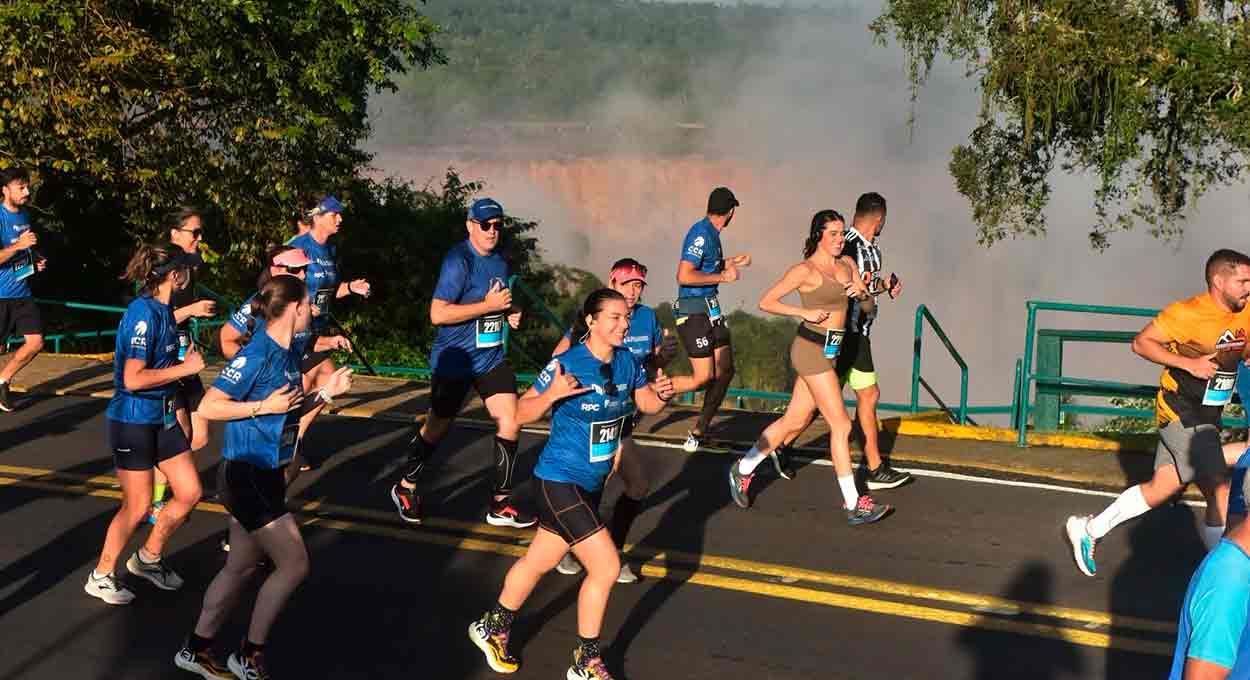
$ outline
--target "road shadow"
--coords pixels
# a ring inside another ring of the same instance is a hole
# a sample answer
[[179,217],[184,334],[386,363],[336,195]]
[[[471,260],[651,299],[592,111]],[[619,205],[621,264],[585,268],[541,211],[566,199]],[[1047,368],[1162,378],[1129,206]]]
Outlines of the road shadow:
[[[957,634],[956,645],[972,657],[972,669],[968,680],[998,680],[1009,677],[1015,680],[1053,680],[1057,678],[1080,675],[1085,672],[1084,659],[1074,644],[1063,640],[1026,638],[1015,633],[991,629],[996,625],[1009,619],[988,614]],[[1054,576],[1050,566],[1040,562],[1029,562],[1018,569],[1002,596],[1006,599],[1048,605],[1054,604]],[[1022,657],[1022,648],[1027,642],[1028,648],[1027,661]]]

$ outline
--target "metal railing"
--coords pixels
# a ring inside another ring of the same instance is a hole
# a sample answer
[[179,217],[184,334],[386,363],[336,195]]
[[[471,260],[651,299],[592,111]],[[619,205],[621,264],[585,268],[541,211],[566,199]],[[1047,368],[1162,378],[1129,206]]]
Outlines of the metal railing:
[[[944,411],[957,419],[958,424],[968,424],[968,393],[969,371],[967,364],[956,349],[936,319],[930,312],[925,304],[919,304],[916,310],[915,316],[910,413],[919,413],[919,391],[922,386]],[[959,407],[956,415],[943,402],[921,374],[922,343],[924,326],[926,320],[946,349],[948,353],[960,369],[960,392]]]

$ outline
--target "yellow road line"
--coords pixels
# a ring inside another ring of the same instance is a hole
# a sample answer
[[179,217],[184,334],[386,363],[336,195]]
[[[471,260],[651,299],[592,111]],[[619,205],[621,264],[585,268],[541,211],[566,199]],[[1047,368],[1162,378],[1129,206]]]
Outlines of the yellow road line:
[[[1058,639],[1088,646],[1170,655],[1172,646],[1161,642],[1128,639],[1118,636],[1048,624],[1020,622],[977,614],[810,589],[795,585],[771,583],[647,563],[642,568],[643,575],[749,593],[929,621]],[[711,567],[764,576],[797,578],[815,583],[945,603],[1068,620],[1076,623],[1109,625],[1146,631],[1173,632],[1176,626],[1161,621],[1113,616],[1100,612],[1034,604],[981,595],[723,557],[699,555],[677,551],[662,552],[639,546],[626,546],[633,554],[700,567]],[[463,537],[327,517],[304,517],[301,524],[475,551],[518,557],[526,552],[525,546],[471,537],[476,533],[512,539],[522,538],[516,531],[452,520],[428,521],[427,525],[470,532],[471,536]],[[0,476],[0,486],[15,486],[120,500],[121,492],[112,488],[102,488],[85,481],[109,478],[96,476],[79,483],[48,482],[59,475],[44,473],[41,479],[26,479]],[[311,501],[300,504],[297,509],[306,512],[349,510],[358,515],[389,519],[391,514]],[[196,509],[219,514],[229,514],[221,503],[201,502]],[[35,471],[40,469],[0,465],[0,472]]]

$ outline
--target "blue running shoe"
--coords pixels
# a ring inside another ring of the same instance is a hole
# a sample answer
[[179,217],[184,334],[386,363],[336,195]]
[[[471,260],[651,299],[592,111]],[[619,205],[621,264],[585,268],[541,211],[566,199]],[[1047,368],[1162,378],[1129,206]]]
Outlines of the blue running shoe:
[[1096,575],[1095,550],[1096,540],[1088,533],[1088,523],[1092,518],[1088,516],[1070,516],[1067,520],[1065,526],[1066,537],[1071,546],[1076,564],[1081,572],[1088,576]]

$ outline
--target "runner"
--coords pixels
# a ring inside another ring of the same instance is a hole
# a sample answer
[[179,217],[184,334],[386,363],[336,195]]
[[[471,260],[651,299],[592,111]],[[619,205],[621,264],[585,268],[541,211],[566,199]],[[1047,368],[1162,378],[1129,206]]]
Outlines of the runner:
[[[290,240],[288,244],[303,251],[310,261],[306,274],[306,283],[313,306],[312,336],[316,338],[331,337],[332,304],[334,300],[354,294],[367,298],[371,295],[371,285],[365,278],[340,283],[336,247],[328,243],[330,238],[339,232],[343,219],[344,206],[333,196],[326,196],[317,202],[316,206],[306,214],[305,220],[313,225],[309,231]],[[343,348],[340,343],[327,348],[324,343],[307,343],[301,367],[310,390],[323,386],[336,369],[329,357],[330,351]],[[309,468],[304,463],[308,458],[308,449],[301,449],[300,460],[289,467],[288,485],[303,470]],[[320,408],[308,416],[310,423],[321,412]]]
[[1223,532],[1229,485],[1226,462],[1219,435],[1222,410],[1234,393],[1237,364],[1247,353],[1246,335],[1250,328],[1250,311],[1245,307],[1250,294],[1250,258],[1236,251],[1221,249],[1212,254],[1204,267],[1208,292],[1169,305],[1133,339],[1132,350],[1140,356],[1163,367],[1156,402],[1156,419],[1159,435],[1152,480],[1128,489],[1098,516],[1070,516],[1064,528],[1079,570],[1092,577],[1097,571],[1094,556],[1096,543],[1119,524],[1162,504],[1193,481],[1197,483],[1207,501],[1203,541],[1209,550],[1217,545]]
[[645,372],[624,345],[630,322],[630,312],[624,296],[607,288],[592,292],[583,305],[575,337],[586,339],[552,360],[521,399],[516,418],[522,424],[534,422],[553,409],[551,433],[534,470],[539,500],[540,527],[527,551],[509,570],[496,606],[469,625],[469,637],[483,653],[491,670],[509,674],[518,671],[519,661],[508,652],[508,639],[515,616],[543,575],[555,567],[570,548],[588,571],[578,594],[578,642],[566,677],[570,680],[611,680],[602,660],[599,637],[609,595],[620,571],[617,548],[597,512],[604,481],[621,462],[622,452],[620,441],[626,423],[637,409],[649,414],[659,413],[673,394],[672,381],[658,369],[656,381],[648,386]]
[[[896,488],[912,481],[912,474],[894,470],[879,449],[877,407],[880,397],[880,390],[873,360],[869,335],[879,310],[875,302],[862,304],[852,300],[848,321],[848,333],[837,363],[840,384],[851,386],[856,396],[856,416],[864,439],[863,444],[865,467],[863,471],[868,490],[880,490]],[[847,230],[844,252],[853,258],[865,283],[875,299],[886,292],[892,300],[901,294],[902,284],[896,274],[891,274],[888,281],[882,277],[882,254],[877,242],[885,227],[887,202],[879,193],[871,192],[858,197],[851,229]],[[810,421],[786,436],[784,446],[773,459],[779,471],[788,468],[789,449]]]
[[28,279],[36,273],[44,271],[47,261],[33,249],[39,239],[31,227],[27,213],[23,208],[30,196],[30,183],[28,171],[15,166],[0,171],[0,188],[3,200],[0,210],[0,346],[14,332],[23,337],[23,342],[0,372],[0,411],[11,412],[15,409],[10,394],[10,385],[17,373],[34,360],[43,347],[43,327],[38,308],[32,298]]
[[[267,282],[254,299],[254,313],[265,321],[262,331],[222,370],[203,400],[200,411],[207,419],[225,421],[223,461],[218,471],[218,489],[230,515],[230,552],[225,565],[208,587],[195,628],[173,660],[178,667],[210,678],[269,679],[263,649],[273,622],[309,570],[308,554],[298,526],[286,508],[283,466],[289,464],[298,446],[297,425],[300,410],[308,411],[351,389],[351,368],[338,369],[314,397],[305,400],[299,368],[304,349],[294,337],[310,325],[310,306],[304,283],[293,276],[279,275]],[[259,589],[246,636],[224,666],[212,651],[214,639],[264,556],[275,565]]]
[[[730,494],[737,505],[746,509],[750,505],[749,488],[757,466],[770,454],[780,473],[782,468],[773,451],[787,433],[810,422],[811,413],[818,410],[829,424],[831,457],[842,496],[848,524],[854,526],[879,521],[891,511],[891,506],[875,503],[871,496],[858,493],[849,451],[849,438],[852,426],[841,396],[841,385],[835,367],[845,343],[847,315],[851,300],[857,301],[863,310],[871,312],[873,302],[854,260],[843,253],[846,234],[844,219],[836,210],[822,210],[814,215],[804,249],[805,260],[791,268],[760,300],[759,307],[765,312],[799,319],[800,323],[790,349],[790,362],[799,376],[784,415],[764,430],[754,448],[729,467]],[[798,290],[801,306],[797,307],[783,303],[781,299]]]
[[734,375],[733,354],[729,329],[723,318],[718,296],[719,284],[738,280],[740,268],[749,267],[751,260],[749,254],[723,258],[720,234],[731,222],[740,203],[728,188],[718,186],[709,196],[706,216],[690,228],[683,242],[677,273],[678,295],[674,308],[678,334],[692,365],[692,375],[672,378],[676,391],[682,393],[706,388],[700,415],[683,446],[686,452],[695,452],[728,391]]
[[201,484],[184,431],[177,425],[176,384],[181,379],[198,373],[205,365],[196,347],[189,347],[183,362],[178,361],[177,326],[170,303],[174,288],[185,287],[195,260],[172,243],[142,245],[131,259],[123,277],[139,286],[139,295],[129,305],[119,325],[115,342],[114,394],[107,407],[109,441],[123,495],[122,504],[108,527],[100,559],[84,585],[87,593],[110,604],[128,604],[135,595],[116,581],[114,571],[117,559],[152,506],[153,468],[162,470],[173,491],[144,544],[125,564],[128,571],[164,590],[178,590],[184,581],[161,561],[162,550],[172,533],[180,526],[201,497]]
[[[639,303],[646,284],[647,268],[633,258],[624,258],[613,264],[609,278],[609,287],[623,295],[630,313],[629,326],[624,344],[638,362],[641,369],[650,373],[666,367],[676,353],[676,338],[662,329],[653,309]],[[639,416],[635,415],[626,421],[621,443],[622,451],[620,468],[624,489],[613,509],[609,532],[619,551],[624,549],[629,531],[642,508],[642,501],[649,490],[649,483],[632,439],[632,433]],[[583,567],[569,551],[556,567],[559,574],[574,575],[581,572]],[[634,583],[639,579],[622,556],[618,583]],[[553,351],[553,357],[565,352],[573,345],[574,329],[570,328]]]
[[[264,330],[264,320],[256,318],[253,312],[253,304],[256,298],[254,293],[231,316],[220,332],[220,343],[226,359],[233,359],[256,333]],[[258,278],[257,289],[262,289],[273,276],[288,274],[304,281],[310,261],[303,251],[295,247],[283,245],[270,248],[265,257],[269,265]],[[342,335],[324,335],[313,338],[309,328],[297,330],[296,341],[303,348],[311,343],[313,352],[324,353],[335,350],[351,351],[351,343]],[[306,392],[313,392],[320,385],[310,373],[317,365],[306,359],[300,366],[304,372],[303,387]],[[289,487],[305,468],[301,461],[286,467],[286,483]],[[322,409],[307,412],[301,419],[298,434],[302,440],[309,426]]]
[[514,329],[519,327],[522,312],[514,306],[508,285],[509,267],[497,250],[505,221],[502,206],[490,198],[479,199],[471,205],[466,223],[468,238],[451,249],[443,260],[430,309],[431,322],[439,327],[431,352],[431,406],[423,424],[410,441],[408,461],[403,477],[392,487],[391,497],[404,521],[420,524],[423,519],[421,497],[415,489],[433,452],[455,420],[471,387],[476,390],[496,425],[493,500],[485,520],[492,525],[523,528],[533,525],[537,520],[511,503],[519,433],[516,380],[504,352],[504,322]]
[[1247,634],[1247,613],[1250,608],[1250,523],[1242,521],[1234,524],[1231,515],[1229,532],[1204,559],[1192,577],[1182,606],[1170,680],[1243,678],[1250,677],[1250,638]]

